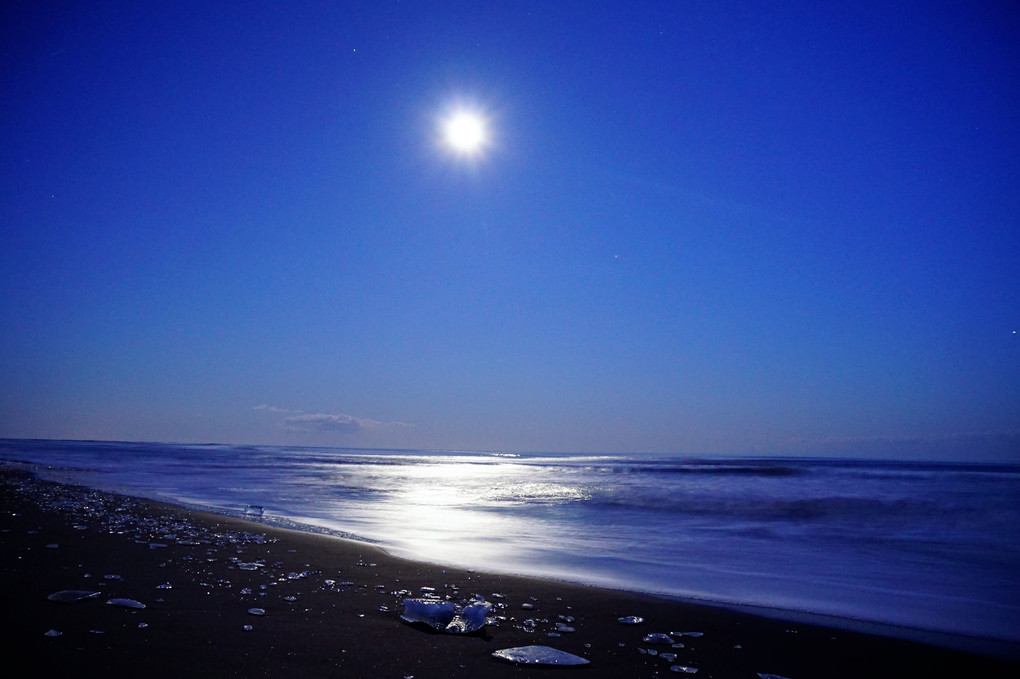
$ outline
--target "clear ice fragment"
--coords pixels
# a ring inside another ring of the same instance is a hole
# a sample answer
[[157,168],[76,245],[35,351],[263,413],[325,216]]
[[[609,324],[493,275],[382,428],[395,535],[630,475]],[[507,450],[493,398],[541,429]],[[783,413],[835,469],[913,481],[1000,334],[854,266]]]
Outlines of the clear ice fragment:
[[491,608],[491,604],[484,602],[475,602],[464,607],[459,614],[454,616],[453,620],[446,626],[445,631],[452,633],[469,633],[485,627],[487,614]]
[[424,599],[408,598],[403,601],[404,609],[401,618],[408,622],[421,622],[443,630],[455,614],[456,607],[454,603],[447,601]]
[[670,645],[674,643],[674,640],[668,635],[661,633],[651,633],[642,638],[645,643],[654,644]]
[[566,633],[571,633],[577,631],[574,627],[567,625],[563,623],[556,623],[555,628],[557,632]]
[[678,665],[674,665],[669,668],[673,672],[689,674],[694,674],[698,672],[698,668],[693,667],[689,666]]
[[618,622],[622,624],[639,624],[644,622],[644,618],[637,616],[626,616],[618,619]]
[[136,600],[127,598],[112,598],[105,602],[109,605],[112,605],[122,607],[138,609],[144,609],[146,605]]
[[266,613],[265,609],[259,608],[251,608],[247,611],[249,615],[264,616]]
[[264,512],[264,507],[262,506],[247,504],[242,514],[245,516],[252,517],[259,517],[263,516]]
[[63,590],[50,594],[47,598],[48,600],[63,603],[72,603],[83,600],[98,597],[101,593],[97,591],[75,590]]
[[788,679],[782,676],[768,673],[757,673],[757,676],[761,679]]
[[61,636],[62,633],[60,631],[53,629],[51,629],[44,633],[44,636],[51,637],[56,637]]
[[426,624],[438,630],[456,634],[470,633],[483,627],[486,622],[486,616],[491,608],[491,603],[476,600],[467,605],[460,607],[452,602],[432,599],[408,598],[403,601],[404,610],[400,617],[407,622]]
[[517,647],[499,650],[492,653],[493,657],[513,663],[519,664],[542,665],[554,665],[565,666],[590,664],[588,659],[546,646],[534,645],[532,646]]

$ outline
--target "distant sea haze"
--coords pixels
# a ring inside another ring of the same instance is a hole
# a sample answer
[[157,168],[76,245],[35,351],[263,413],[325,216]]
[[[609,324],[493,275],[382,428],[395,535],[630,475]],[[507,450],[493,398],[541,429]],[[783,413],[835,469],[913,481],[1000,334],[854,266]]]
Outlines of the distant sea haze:
[[1020,466],[782,458],[688,458],[675,456],[526,454],[85,442],[0,440],[0,459],[45,465],[44,477],[237,515],[248,505],[262,506],[266,520],[372,540],[394,554],[448,565],[556,578],[665,595],[820,614],[1020,643]]

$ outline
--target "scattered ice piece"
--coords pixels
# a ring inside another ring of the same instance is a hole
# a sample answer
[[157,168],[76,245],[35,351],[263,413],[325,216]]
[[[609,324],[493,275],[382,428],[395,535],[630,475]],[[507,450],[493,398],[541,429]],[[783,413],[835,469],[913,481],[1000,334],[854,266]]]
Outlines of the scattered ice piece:
[[62,633],[60,631],[53,629],[51,629],[44,633],[44,636],[51,637],[56,637],[61,636]]
[[106,601],[107,604],[121,607],[139,609],[144,609],[146,605],[136,600],[127,598],[113,598]]
[[262,506],[247,504],[242,514],[245,516],[252,517],[259,517],[263,516],[264,512],[264,507]]
[[172,589],[172,586],[169,582],[158,585],[156,588],[165,590]]
[[663,633],[651,633],[642,638],[644,642],[652,644],[659,644],[666,645],[675,643],[673,638]]
[[290,602],[294,602],[298,601],[296,596],[289,595],[284,597],[284,600]]
[[626,616],[618,619],[618,622],[622,624],[639,624],[644,622],[644,618],[637,616]]
[[141,622],[138,624],[138,628],[140,629],[144,629],[148,628],[149,624],[145,622]]
[[252,571],[256,570],[262,566],[263,564],[252,562],[241,562],[237,564],[238,568],[242,570]]
[[563,623],[556,623],[555,628],[557,632],[568,633],[575,632],[577,628],[570,626]]
[[589,664],[590,660],[546,646],[534,645],[532,646],[517,647],[499,650],[492,653],[493,657],[513,663],[520,664],[543,665],[557,665],[564,666]]
[[647,654],[654,657],[658,655],[658,651],[654,649],[647,649]]
[[469,633],[478,630],[485,626],[486,622],[486,617],[491,608],[491,604],[483,601],[476,601],[476,602],[463,607],[462,611],[446,626],[445,631],[453,633]]
[[782,676],[773,674],[765,673],[757,673],[757,676],[761,679],[788,679]]
[[76,590],[62,590],[51,594],[47,598],[48,600],[63,603],[71,603],[100,596],[101,592],[96,591]]
[[251,608],[247,611],[250,615],[263,616],[267,613],[265,610],[261,608]]
[[521,606],[522,609],[527,610],[533,610],[534,608],[534,604],[530,603],[523,603]]
[[669,668],[673,672],[689,674],[694,674],[698,672],[698,668],[693,667],[689,666],[678,665],[674,665]]
[[446,625],[451,621],[456,611],[456,607],[454,603],[447,601],[424,599],[408,598],[403,600],[404,610],[400,617],[407,622],[421,622],[429,625],[437,629],[445,629]]
[[102,577],[107,580],[121,580],[123,579],[121,575],[115,574],[107,574]]
[[248,595],[252,594],[252,590],[250,588],[246,587],[240,590],[240,594],[243,595]]
[[492,605],[483,601],[476,601],[460,608],[452,602],[432,599],[408,598],[403,601],[404,611],[401,615],[402,620],[413,623],[423,623],[432,627],[449,633],[460,634],[473,632],[483,627],[486,622],[486,616]]
[[671,635],[681,637],[685,636],[694,637],[702,637],[704,633],[700,632],[671,632]]
[[52,549],[56,549],[59,548],[59,544],[56,543],[46,544],[46,548]]
[[151,551],[153,549],[164,548],[168,546],[164,543],[149,543],[149,547]]
[[250,624],[245,624],[242,629],[245,631],[251,631],[253,630],[253,626]]
[[676,660],[677,656],[675,653],[667,652],[659,653],[659,657],[663,660],[667,662],[673,662]]

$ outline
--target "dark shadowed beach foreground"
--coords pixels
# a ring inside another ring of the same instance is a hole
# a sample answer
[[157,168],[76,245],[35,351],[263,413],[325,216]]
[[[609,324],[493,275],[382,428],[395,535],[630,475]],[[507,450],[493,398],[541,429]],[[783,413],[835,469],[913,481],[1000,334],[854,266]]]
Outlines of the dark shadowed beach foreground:
[[[419,679],[458,677],[546,677],[560,673],[588,677],[789,677],[1020,677],[1020,661],[964,652],[885,637],[749,615],[725,609],[545,580],[462,571],[394,558],[368,544],[285,529],[77,487],[45,483],[7,469],[0,478],[0,549],[5,627],[2,644],[7,667],[26,666],[25,676],[413,677]],[[401,621],[402,601],[409,596],[434,596],[459,602],[478,595],[494,605],[483,630],[467,635],[444,634]],[[550,646],[588,659],[591,663],[570,669],[512,665],[491,656],[495,650],[535,644]],[[48,597],[65,589],[99,594],[69,604]],[[672,642],[656,644],[643,640],[650,634],[668,635]],[[631,625],[618,622],[623,616],[640,616],[645,621]]]

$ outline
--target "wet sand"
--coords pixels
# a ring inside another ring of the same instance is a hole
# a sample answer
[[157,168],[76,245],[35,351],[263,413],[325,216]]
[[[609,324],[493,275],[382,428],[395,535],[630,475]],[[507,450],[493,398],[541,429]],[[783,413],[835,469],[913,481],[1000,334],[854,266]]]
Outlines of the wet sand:
[[[826,677],[1020,677],[1020,660],[974,654],[887,637],[747,614],[727,609],[546,580],[478,573],[392,558],[370,544],[285,529],[82,488],[37,481],[18,471],[0,469],[0,568],[5,628],[1,642],[8,668],[28,664],[24,676],[273,677],[516,678],[564,673],[590,677],[758,677],[760,673],[795,679]],[[471,635],[443,634],[401,621],[402,599],[430,592],[459,601],[479,594],[494,605],[490,625]],[[536,644],[550,646],[591,660],[578,668],[546,668],[512,665],[491,657],[494,650]],[[46,597],[60,590],[95,591],[100,596],[74,603],[55,603]],[[669,633],[680,647],[648,644],[641,639],[650,633]],[[144,610],[108,605],[109,598],[129,598],[145,604]],[[645,622],[634,626],[618,623],[621,616],[642,616]],[[550,637],[558,622],[577,630]],[[670,669],[674,665],[698,669],[694,675]]]

